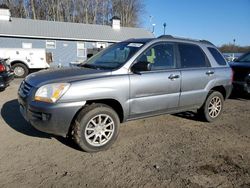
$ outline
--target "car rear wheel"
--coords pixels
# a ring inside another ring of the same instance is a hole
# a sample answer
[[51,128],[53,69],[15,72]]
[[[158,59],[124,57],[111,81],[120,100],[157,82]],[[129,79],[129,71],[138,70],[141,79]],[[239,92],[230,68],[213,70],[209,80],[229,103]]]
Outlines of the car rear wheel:
[[23,78],[27,76],[28,74],[28,70],[27,66],[21,63],[17,63],[13,65],[12,68],[14,72],[16,78]]
[[199,114],[203,116],[205,120],[209,122],[213,122],[215,120],[221,115],[223,108],[224,102],[224,98],[220,92],[216,91],[212,91],[208,96],[204,104],[201,109],[198,110]]
[[116,139],[118,135],[118,130],[120,121],[118,116],[116,112],[110,107],[104,104],[93,104],[86,107],[80,112],[75,121],[73,129],[73,138],[80,148],[87,152],[95,152],[107,149],[113,144]]

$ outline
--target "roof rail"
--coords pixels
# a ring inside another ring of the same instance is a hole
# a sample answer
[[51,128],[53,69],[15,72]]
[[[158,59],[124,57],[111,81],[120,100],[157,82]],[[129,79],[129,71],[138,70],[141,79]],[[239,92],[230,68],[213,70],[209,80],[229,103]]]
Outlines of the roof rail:
[[171,35],[162,35],[157,38],[176,38]]
[[209,41],[205,40],[199,40],[200,42],[212,45],[215,45]]
[[163,38],[168,39],[178,39],[188,41],[194,41],[203,43],[207,44],[215,46],[214,45],[214,44],[209,41],[205,40],[198,40],[187,38],[179,37],[175,37],[171,35],[162,35],[157,38],[161,39],[165,39]]

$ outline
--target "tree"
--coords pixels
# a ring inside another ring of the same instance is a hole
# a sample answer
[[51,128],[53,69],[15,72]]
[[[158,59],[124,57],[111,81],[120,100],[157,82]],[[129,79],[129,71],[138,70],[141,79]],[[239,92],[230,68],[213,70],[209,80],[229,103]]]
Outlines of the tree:
[[143,0],[0,0],[0,4],[6,4],[10,9],[12,17],[16,17],[37,19],[70,22],[86,23],[95,24],[104,24],[102,25],[110,24],[110,19],[114,16],[120,17],[122,26],[126,26],[131,27],[138,26],[140,22],[140,17],[142,14],[144,9]]

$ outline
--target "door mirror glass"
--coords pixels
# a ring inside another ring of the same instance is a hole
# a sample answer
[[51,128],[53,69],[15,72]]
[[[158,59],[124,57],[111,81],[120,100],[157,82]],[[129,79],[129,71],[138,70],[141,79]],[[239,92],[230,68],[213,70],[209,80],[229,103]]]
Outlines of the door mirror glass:
[[152,66],[151,67],[151,63],[146,61],[140,61],[136,63],[132,66],[132,69],[131,67],[132,72],[136,73],[146,71],[150,71]]

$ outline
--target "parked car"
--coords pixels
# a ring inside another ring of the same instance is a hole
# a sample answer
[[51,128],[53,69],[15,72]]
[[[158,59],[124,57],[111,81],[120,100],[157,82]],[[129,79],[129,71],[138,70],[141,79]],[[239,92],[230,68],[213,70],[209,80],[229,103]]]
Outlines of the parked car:
[[0,91],[6,90],[5,89],[9,84],[14,77],[14,74],[11,69],[10,66],[8,66],[6,62],[9,60],[7,59],[0,59]]
[[244,54],[243,55],[236,59],[232,62],[229,63],[234,72],[233,83],[234,90],[237,92],[238,91],[250,94],[250,52]]
[[133,39],[114,44],[91,58],[79,67],[45,71],[28,75],[20,86],[18,93],[18,99],[23,117],[39,130],[61,136],[72,135],[76,143],[84,150],[88,152],[93,152],[107,149],[115,140],[118,134],[119,124],[126,121],[167,113],[175,113],[190,110],[198,110],[199,114],[203,116],[206,121],[211,122],[215,120],[221,115],[224,101],[230,94],[232,86],[232,73],[231,69],[215,46],[207,41],[202,41],[176,38],[171,36],[162,36],[154,39]]
[[0,58],[9,58],[9,63],[14,71],[15,77],[20,78],[27,76],[29,72],[36,70],[46,69],[50,67],[46,59],[46,53],[45,49],[33,49],[7,48],[0,48]]

